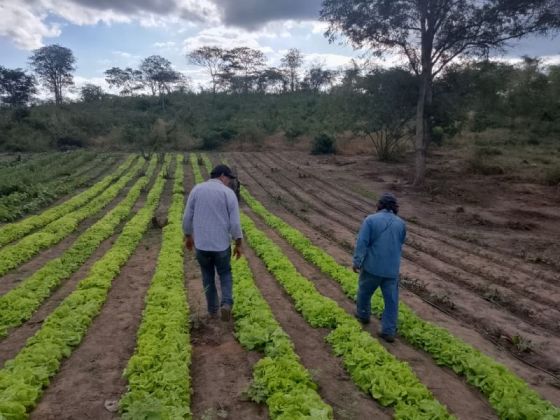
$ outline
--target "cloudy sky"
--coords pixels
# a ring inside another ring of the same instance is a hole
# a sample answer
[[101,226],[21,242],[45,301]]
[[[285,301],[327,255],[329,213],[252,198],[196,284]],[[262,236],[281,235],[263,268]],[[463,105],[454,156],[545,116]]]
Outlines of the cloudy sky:
[[[281,56],[290,48],[299,48],[304,54],[306,64],[321,63],[330,68],[337,68],[349,63],[351,59],[362,55],[348,46],[329,43],[323,35],[325,26],[317,20],[322,0],[0,0],[0,66],[26,68],[31,51],[42,46],[56,43],[72,49],[77,60],[76,82],[79,86],[87,81],[105,86],[103,72],[113,66],[138,66],[141,59],[153,54],[161,55],[170,60],[176,69],[189,76],[195,88],[206,80],[203,70],[190,65],[185,57],[186,52],[203,45],[217,45],[227,48],[242,46],[257,48],[266,53],[270,65],[278,65]],[[553,39],[531,38],[514,45],[503,58],[514,59],[523,55],[542,56],[549,62],[560,62],[560,38]]]

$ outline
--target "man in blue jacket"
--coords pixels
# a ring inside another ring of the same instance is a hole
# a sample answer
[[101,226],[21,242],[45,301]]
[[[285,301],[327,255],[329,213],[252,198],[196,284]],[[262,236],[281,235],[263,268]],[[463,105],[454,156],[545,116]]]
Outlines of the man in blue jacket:
[[366,217],[359,231],[353,258],[353,271],[359,274],[359,286],[357,296],[357,307],[356,318],[363,324],[369,323],[371,311],[371,298],[377,288],[381,288],[385,306],[382,317],[382,329],[379,336],[388,342],[394,342],[397,328],[398,306],[398,288],[400,264],[402,249],[406,236],[406,227],[404,221],[397,216],[399,207],[395,196],[390,193],[384,193],[379,200],[377,206],[377,212]]

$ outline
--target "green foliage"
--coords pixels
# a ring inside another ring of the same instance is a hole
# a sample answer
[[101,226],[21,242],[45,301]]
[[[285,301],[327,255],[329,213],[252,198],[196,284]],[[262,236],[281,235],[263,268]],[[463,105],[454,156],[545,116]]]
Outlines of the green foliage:
[[112,281],[119,273],[122,266],[127,262],[145,233],[156,210],[165,185],[164,175],[169,159],[165,163],[148,195],[145,204],[126,225],[110,250],[93,265],[88,274],[77,286],[75,290],[46,318],[38,332],[33,336],[13,359],[7,361],[0,371],[0,417],[11,415],[24,419],[26,413],[35,405],[52,376],[59,370],[62,360],[70,355],[72,351],[81,341],[91,323],[102,307],[107,297]]
[[441,145],[443,142],[445,131],[442,126],[436,126],[432,128],[432,142],[438,145]]
[[546,185],[555,186],[560,185],[560,166],[555,166],[555,167],[547,169],[544,176],[544,182]]
[[138,173],[144,164],[140,159],[127,173],[84,206],[66,214],[50,223],[40,230],[24,238],[20,241],[14,244],[6,246],[0,250],[0,276],[21,265],[42,250],[47,248],[59,242],[77,229],[80,222],[100,211],[110,203],[119,193]]
[[138,333],[136,350],[127,365],[124,375],[128,382],[128,390],[119,403],[124,418],[138,419],[164,418],[177,419],[191,418],[190,403],[192,389],[188,372],[191,360],[191,349],[188,324],[189,314],[184,286],[183,255],[182,214],[184,202],[183,175],[183,155],[178,155],[174,178],[172,199],[168,214],[168,223],[163,230],[162,246],[159,254],[155,273],[146,297],[146,303]]
[[[407,364],[400,361],[393,356],[376,340],[368,332],[363,332],[360,324],[334,301],[320,294],[311,282],[302,276],[283,253],[279,247],[262,232],[258,230],[250,218],[243,214],[241,218],[243,230],[248,242],[293,300],[296,308],[312,327],[333,329],[327,338],[336,354],[342,357],[345,367],[358,387],[368,393],[382,405],[394,407],[396,418],[406,418],[446,419],[453,418],[441,404],[435,400],[430,391],[421,383]],[[244,188],[242,192],[245,201],[248,196]]]
[[19,222],[4,225],[0,227],[0,247],[21,238],[28,233],[36,229],[40,228],[74,210],[84,205],[89,201],[96,197],[124,173],[124,172],[131,164],[135,157],[130,156],[119,167],[115,172],[107,176],[93,186],[89,189],[77,195],[57,206],[53,207],[38,215],[31,216]]
[[[233,310],[235,320],[236,336],[242,346],[249,350],[256,350],[264,353],[265,357],[253,366],[253,382],[249,391],[251,398],[257,402],[266,402],[272,419],[333,419],[332,408],[323,402],[316,390],[316,386],[309,373],[302,365],[289,338],[275,319],[270,308],[256,286],[247,260],[243,258],[232,262],[232,270],[234,282],[233,289],[236,300]],[[196,156],[191,155],[191,162],[197,183],[202,180]],[[201,157],[207,172],[211,171],[212,163],[204,153]]]
[[332,154],[336,153],[335,141],[334,137],[330,135],[325,133],[321,133],[315,137],[313,141],[311,150],[311,154],[315,155],[326,154]]
[[0,297],[0,338],[6,336],[9,328],[17,327],[29,318],[45,299],[49,297],[53,290],[60,285],[62,281],[70,277],[93,253],[102,242],[113,234],[121,222],[129,216],[136,201],[156,170],[157,160],[155,156],[150,163],[145,175],[136,182],[127,195],[118,205],[88,229],[59,257],[52,259],[29,277],[23,280],[15,287]]
[[[479,389],[488,399],[491,405],[501,418],[529,419],[560,418],[560,410],[542,398],[521,379],[502,365],[456,337],[446,330],[421,319],[402,301],[399,305],[399,333],[412,345],[430,354],[439,365],[448,367],[466,379],[468,383]],[[351,270],[336,263],[334,259],[321,249],[313,245],[310,239],[267,210],[243,188],[242,196],[245,201],[267,224],[273,228],[309,261],[315,265],[323,272],[339,283],[347,296],[352,299],[356,297],[358,285],[356,275]],[[380,317],[383,311],[383,300],[378,292],[372,297],[372,311]],[[352,331],[348,330],[339,334],[331,333],[330,340],[340,339],[341,351],[350,346],[346,338]],[[353,348],[367,349],[368,345],[362,342]],[[406,413],[405,417],[411,417],[411,412]],[[387,389],[387,393],[392,393],[393,389]]]
[[49,204],[57,198],[67,194],[82,186],[86,185],[89,181],[107,168],[107,163],[111,163],[112,159],[107,160],[108,156],[103,155],[93,159],[91,153],[81,153],[68,156],[58,154],[54,156],[50,164],[34,171],[21,173],[18,177],[10,177],[0,184],[0,221],[13,221],[24,215]]

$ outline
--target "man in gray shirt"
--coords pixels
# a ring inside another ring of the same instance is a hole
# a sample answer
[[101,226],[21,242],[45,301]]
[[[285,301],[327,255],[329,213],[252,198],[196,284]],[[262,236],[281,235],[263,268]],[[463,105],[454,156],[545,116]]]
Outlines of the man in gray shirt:
[[[203,284],[207,303],[208,312],[211,318],[215,318],[220,307],[222,321],[229,321],[231,317],[231,308],[233,304],[231,264],[231,239],[236,240],[233,253],[238,259],[242,253],[242,235],[237,197],[229,186],[236,177],[227,165],[219,164],[211,172],[211,179],[195,186],[190,193],[187,202],[183,220],[183,226],[186,248],[191,251],[194,245],[197,260],[201,268]],[[221,285],[221,301],[218,307],[218,295],[215,282],[215,274],[217,270]]]

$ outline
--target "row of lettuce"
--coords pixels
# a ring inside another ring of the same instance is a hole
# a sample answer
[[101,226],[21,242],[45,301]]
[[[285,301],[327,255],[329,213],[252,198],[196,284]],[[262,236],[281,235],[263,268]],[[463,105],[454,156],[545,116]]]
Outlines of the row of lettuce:
[[[268,269],[291,297],[294,301],[295,307],[312,327],[332,330],[326,339],[336,355],[341,357],[345,367],[354,382],[361,390],[370,395],[381,405],[394,408],[394,418],[437,419],[448,419],[453,417],[442,404],[437,401],[429,390],[421,383],[407,363],[399,361],[368,333],[363,331],[359,323],[333,300],[326,297],[319,293],[311,281],[302,276],[278,246],[261,231],[257,227],[249,217],[242,213],[241,221],[244,234],[249,244],[263,261]],[[212,163],[204,154],[202,158],[206,168],[211,168]],[[246,199],[247,191],[242,186],[242,197]]]
[[[274,419],[333,419],[333,408],[323,401],[317,391],[317,386],[295,352],[293,343],[275,319],[269,306],[258,290],[246,258],[232,261],[233,287],[235,299],[233,310],[236,337],[244,348],[251,351],[258,351],[265,355],[253,367],[253,379],[248,393],[253,400],[267,405],[270,417]],[[190,159],[196,183],[203,181],[196,155],[191,154]],[[207,156],[201,154],[201,161],[209,173],[211,169],[211,164]]]
[[178,419],[191,418],[190,406],[191,386],[189,371],[191,360],[191,349],[189,331],[189,311],[185,294],[183,261],[184,257],[182,227],[182,212],[184,203],[183,172],[183,156],[178,156],[173,187],[173,192],[166,225],[163,230],[162,246],[158,258],[155,272],[145,299],[145,306],[137,338],[137,344],[134,354],[129,361],[124,374],[128,382],[128,390],[119,403],[124,418],[135,419],[157,418],[164,419]]
[[29,216],[21,221],[0,226],[0,248],[9,243],[17,240],[35,230],[43,227],[84,205],[100,194],[104,190],[112,184],[127,170],[136,158],[131,155],[112,173],[108,175],[85,191],[56,206],[50,208],[38,215]]
[[[456,337],[445,329],[423,320],[402,302],[399,308],[399,334],[414,346],[425,351],[431,355],[437,364],[451,368],[454,372],[464,377],[468,383],[477,388],[486,396],[494,409],[501,418],[544,419],[560,418],[560,410],[534,392],[525,382],[505,367]],[[242,186],[241,196],[251,209],[298,251],[303,257],[341,285],[342,289],[349,298],[355,299],[357,290],[357,276],[350,269],[339,264],[321,248],[314,246],[310,239],[278,217],[272,214]],[[380,317],[383,310],[383,302],[379,293],[372,298],[372,310]]]
[[61,302],[59,306],[49,315],[35,335],[28,340],[26,344],[13,359],[7,361],[0,371],[0,418],[22,419],[27,417],[27,413],[37,402],[52,376],[59,370],[62,360],[70,355],[72,351],[82,340],[94,318],[102,308],[113,280],[133,253],[149,226],[157,208],[165,185],[167,172],[171,157],[167,155],[143,206],[125,225],[113,245],[91,268],[86,277],[79,282],[75,290]]
[[94,178],[114,164],[116,157],[112,155],[103,154],[95,156],[90,152],[75,152],[52,155],[45,162],[38,161],[33,164],[6,172],[1,176],[0,187],[0,222],[11,222],[31,212],[46,206],[59,197],[71,193],[76,189],[88,184]]
[[30,318],[39,307],[63,281],[71,277],[105,240],[113,235],[122,222],[129,217],[136,202],[147,186],[156,169],[157,160],[154,156],[150,161],[144,176],[140,177],[129,191],[126,197],[115,207],[78,237],[71,246],[58,257],[50,260],[42,267],[28,277],[23,279],[18,285],[0,297],[0,338],[6,336],[10,328],[16,327]]
[[17,267],[26,262],[39,252],[56,244],[68,236],[77,229],[81,222],[99,212],[118,196],[121,191],[125,188],[130,181],[136,177],[144,165],[143,159],[138,159],[134,165],[122,176],[117,180],[84,205],[73,211],[67,212],[40,229],[26,236],[18,242],[6,246],[0,249],[0,276]]

